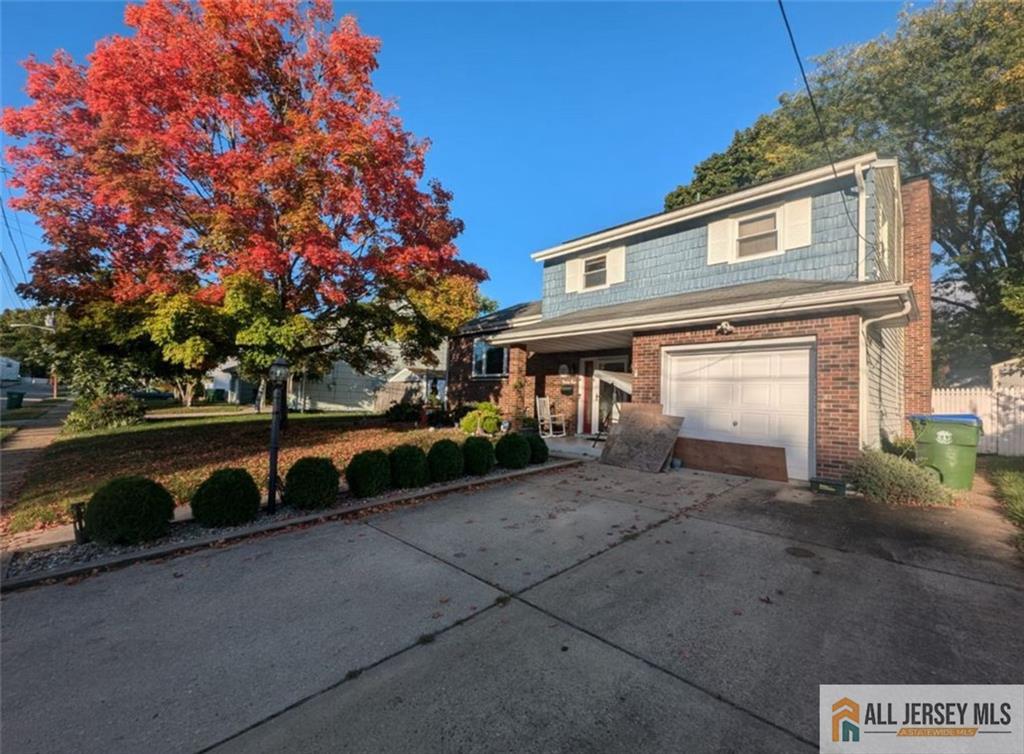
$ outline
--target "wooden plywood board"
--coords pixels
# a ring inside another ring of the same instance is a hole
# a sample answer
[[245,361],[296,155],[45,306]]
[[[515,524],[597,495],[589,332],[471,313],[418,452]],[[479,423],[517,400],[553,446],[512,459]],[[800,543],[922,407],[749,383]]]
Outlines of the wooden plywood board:
[[684,467],[753,477],[785,482],[789,481],[786,462],[785,448],[687,438],[677,438],[673,455],[682,460]]
[[601,457],[601,463],[651,472],[660,472],[666,465],[671,455],[682,424],[683,418],[663,415],[660,404],[625,403],[620,406],[619,421],[611,427]]

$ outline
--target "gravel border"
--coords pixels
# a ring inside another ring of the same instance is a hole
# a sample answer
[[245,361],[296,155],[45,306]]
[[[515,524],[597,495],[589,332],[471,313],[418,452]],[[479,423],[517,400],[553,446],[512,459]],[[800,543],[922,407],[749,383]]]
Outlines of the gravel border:
[[171,524],[170,534],[157,540],[137,545],[63,544],[48,549],[13,553],[3,570],[0,592],[6,592],[69,578],[88,575],[137,562],[167,557],[292,528],[301,525],[314,525],[378,508],[393,507],[448,493],[496,483],[516,478],[581,465],[584,459],[551,456],[549,462],[515,471],[497,470],[478,477],[465,477],[450,483],[438,483],[415,489],[393,491],[376,497],[357,500],[346,495],[339,499],[340,505],[328,509],[309,512],[286,508],[271,515],[262,514],[257,521],[242,526],[206,528],[191,520]]

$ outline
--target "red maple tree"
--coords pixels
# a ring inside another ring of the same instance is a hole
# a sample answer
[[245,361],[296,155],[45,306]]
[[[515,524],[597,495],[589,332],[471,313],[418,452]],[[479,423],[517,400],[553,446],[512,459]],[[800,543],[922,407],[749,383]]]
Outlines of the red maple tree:
[[484,271],[459,259],[454,241],[464,226],[450,212],[451,195],[435,181],[422,188],[427,143],[406,132],[391,103],[371,86],[380,42],[363,34],[350,16],[335,24],[329,1],[270,0],[152,0],[125,10],[133,35],[103,38],[83,66],[59,52],[50,63],[27,60],[29,105],[3,112],[2,129],[21,141],[6,152],[20,196],[12,204],[37,216],[49,247],[35,253],[31,280],[22,290],[40,302],[74,308],[96,300],[133,301],[186,290],[208,303],[219,303],[232,276],[255,277],[270,289],[283,315],[300,316],[315,324],[316,338],[300,347],[360,363],[397,330],[417,333],[406,351],[419,354],[436,344],[444,328],[434,327],[421,300],[437,281],[453,275],[483,281]]

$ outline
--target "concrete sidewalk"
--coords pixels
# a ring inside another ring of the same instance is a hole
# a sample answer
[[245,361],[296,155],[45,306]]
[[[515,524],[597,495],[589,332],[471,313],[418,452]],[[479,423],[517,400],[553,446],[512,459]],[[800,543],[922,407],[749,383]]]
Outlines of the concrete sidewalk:
[[16,501],[29,467],[48,445],[56,439],[66,418],[72,407],[71,400],[53,405],[47,413],[35,419],[13,422],[20,428],[3,445],[0,451],[2,462],[0,466],[0,507],[12,504]]
[[[8,594],[2,607],[4,749],[45,752],[257,752],[499,750],[564,751],[810,752],[816,749],[819,682],[1019,683],[1024,674],[1024,574],[1019,561],[980,558],[983,541],[946,553],[941,530],[960,527],[960,511],[921,511],[919,520],[849,509],[851,502],[781,485],[689,471],[652,475],[588,465],[436,499],[353,523],[336,522],[61,584]],[[889,558],[868,536],[898,522],[913,545]],[[981,535],[965,527],[965,540]]]

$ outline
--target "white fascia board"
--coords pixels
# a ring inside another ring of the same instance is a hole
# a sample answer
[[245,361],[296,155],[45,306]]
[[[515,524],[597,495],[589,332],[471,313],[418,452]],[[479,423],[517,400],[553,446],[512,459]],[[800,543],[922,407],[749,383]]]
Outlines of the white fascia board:
[[[494,346],[527,342],[533,340],[572,335],[655,329],[766,317],[770,316],[793,315],[847,308],[853,305],[865,305],[903,300],[913,301],[911,285],[883,282],[859,288],[789,296],[736,304],[722,305],[689,310],[613,319],[598,323],[589,323],[533,329],[525,333],[517,333],[513,330],[504,331],[490,340]],[[917,315],[915,303],[912,315]]]
[[878,160],[877,153],[871,152],[835,164],[826,166],[682,208],[673,212],[665,213],[597,233],[536,252],[530,256],[534,261],[544,261],[605,244],[609,244],[639,233],[650,231],[715,212],[723,211],[748,202],[772,197],[836,178],[854,174],[857,166],[867,167]]

